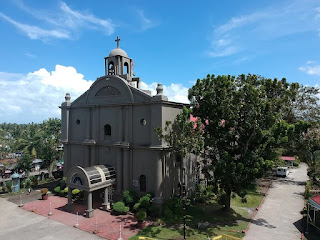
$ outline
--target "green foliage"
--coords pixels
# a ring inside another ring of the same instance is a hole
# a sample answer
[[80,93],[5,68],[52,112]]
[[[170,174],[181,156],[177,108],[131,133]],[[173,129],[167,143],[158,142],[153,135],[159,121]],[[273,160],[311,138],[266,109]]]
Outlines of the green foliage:
[[31,183],[31,185],[33,188],[38,186],[38,178],[36,176],[32,176],[30,177]]
[[54,192],[58,194],[60,194],[61,190],[60,186],[58,186],[54,188]]
[[31,186],[31,182],[30,178],[27,178],[24,183],[25,188],[30,188]]
[[78,189],[73,189],[72,191],[72,195],[76,195],[80,193],[80,190]]
[[203,141],[201,123],[199,119],[195,122],[190,122],[190,116],[192,113],[192,109],[188,109],[183,106],[182,113],[177,115],[173,122],[167,121],[165,126],[164,131],[160,128],[156,128],[155,131],[160,139],[164,140],[170,147],[172,152],[176,155],[181,155],[182,159],[186,156],[191,153],[196,153],[194,154],[199,155],[203,148]]
[[125,205],[130,207],[130,209],[132,209],[134,205],[137,201],[138,200],[137,197],[136,193],[134,191],[126,190],[123,193],[123,200],[125,204]]
[[66,179],[62,178],[64,179],[60,180],[59,185],[61,189],[65,189],[66,187]]
[[293,163],[294,168],[295,167],[298,167],[300,164],[300,160],[295,160]]
[[65,193],[68,193],[68,188],[67,186],[64,190]]
[[[166,217],[172,214],[175,215],[182,215],[183,210],[183,206],[182,201],[180,198],[173,198],[165,202],[164,207],[164,213]],[[167,213],[166,215],[166,210],[168,210]]]
[[126,207],[124,203],[125,202],[118,201],[120,202],[116,202],[113,206],[113,211],[117,214],[125,214],[129,212],[129,207]]
[[140,203],[139,202],[135,204],[133,208],[134,213],[135,212],[139,212],[138,211],[140,208]]
[[215,185],[216,192],[220,188],[219,200],[223,200],[225,208],[230,208],[230,201],[231,193],[234,192],[243,197],[254,182],[256,178],[263,176],[273,165],[273,160],[278,157],[275,150],[288,141],[288,132],[292,132],[292,126],[281,120],[290,119],[293,112],[291,103],[294,99],[298,91],[299,85],[295,83],[289,84],[286,80],[268,79],[249,74],[236,76],[221,76],[209,75],[202,80],[198,79],[196,83],[189,91],[189,98],[193,110],[192,114],[200,120],[203,126],[205,151],[203,171],[210,184]]
[[305,199],[309,199],[311,196],[310,190],[312,186],[312,184],[310,180],[309,179],[306,183],[306,186],[304,194]]
[[30,151],[25,150],[23,151],[23,155],[18,161],[17,168],[23,171],[30,171],[32,167],[32,157],[29,152]]
[[214,193],[214,186],[211,185],[206,188],[204,186],[200,185],[198,185],[196,190],[193,196],[194,201],[197,203],[204,204],[210,202],[213,198],[215,194]]
[[7,189],[7,192],[9,190],[10,192],[12,185],[12,181],[7,181],[6,180],[5,185]]
[[145,210],[139,210],[136,215],[136,216],[138,220],[138,222],[144,222],[147,216],[147,214]]
[[146,196],[141,197],[139,201],[140,205],[140,208],[148,209],[150,207],[151,203],[151,195],[149,194],[144,195]]

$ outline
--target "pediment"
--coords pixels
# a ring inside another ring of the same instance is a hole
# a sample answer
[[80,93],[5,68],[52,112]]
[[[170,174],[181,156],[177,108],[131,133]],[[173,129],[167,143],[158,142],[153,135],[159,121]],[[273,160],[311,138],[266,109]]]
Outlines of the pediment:
[[119,90],[116,88],[112,86],[106,86],[102,88],[96,93],[95,97],[96,96],[112,96],[119,95],[121,94]]
[[117,76],[105,76],[100,78],[99,78],[93,83],[88,92],[86,100],[86,104],[96,104],[100,105],[109,104],[114,104],[133,103],[133,96],[131,91],[129,87],[126,83],[125,80]]

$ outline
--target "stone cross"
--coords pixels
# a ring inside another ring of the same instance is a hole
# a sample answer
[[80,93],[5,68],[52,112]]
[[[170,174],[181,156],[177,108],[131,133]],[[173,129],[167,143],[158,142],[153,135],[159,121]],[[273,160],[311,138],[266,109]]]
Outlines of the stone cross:
[[117,36],[117,39],[115,40],[117,43],[117,48],[119,48],[119,43],[121,39]]

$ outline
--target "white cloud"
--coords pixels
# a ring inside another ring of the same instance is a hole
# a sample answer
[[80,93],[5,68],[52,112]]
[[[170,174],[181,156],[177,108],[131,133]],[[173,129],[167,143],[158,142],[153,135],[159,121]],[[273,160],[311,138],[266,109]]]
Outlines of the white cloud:
[[114,33],[115,26],[110,19],[101,19],[90,13],[82,13],[78,11],[71,9],[65,2],[61,2],[59,10],[50,11],[46,10],[31,9],[24,5],[22,1],[16,2],[17,6],[35,18],[41,20],[41,24],[45,27],[41,27],[29,24],[19,22],[15,20],[0,12],[0,17],[1,17],[12,24],[17,28],[24,33],[31,39],[35,39],[46,40],[52,38],[69,39],[73,38],[75,33],[80,31],[84,29],[88,29],[101,31],[105,33],[106,35],[110,35]]
[[318,33],[320,37],[320,11],[319,2],[315,0],[308,0],[307,2],[296,0],[278,3],[273,6],[266,7],[262,10],[257,11],[242,15],[233,17],[223,24],[214,27],[210,40],[210,47],[206,53],[209,57],[221,57],[228,56],[248,50],[248,49],[258,51],[262,48],[263,41],[272,40],[285,36],[302,33],[311,32]]
[[[184,103],[189,103],[188,96],[188,88],[184,86],[180,83],[176,84],[172,83],[171,85],[167,86],[168,85],[163,85],[163,94],[167,96],[169,101],[179,102]],[[141,82],[140,85],[141,89],[148,90],[150,90],[152,95],[155,95],[156,93],[157,84],[158,83],[154,82],[150,84],[146,84],[145,82]]]
[[64,21],[60,23],[66,24],[69,28],[77,28],[85,26],[92,29],[97,29],[102,31],[106,33],[104,34],[110,35],[114,33],[114,25],[110,19],[101,19],[91,14],[83,14],[78,11],[72,10],[66,3],[62,2],[61,3],[61,10],[66,14],[64,17]]
[[307,61],[306,65],[301,67],[299,67],[299,70],[304,72],[310,75],[313,75],[320,76],[320,65],[316,65],[313,61]]
[[10,122],[24,123],[33,122],[41,122],[50,117],[60,117],[60,109],[57,107],[64,101],[65,93],[70,92],[73,101],[90,87],[93,81],[88,81],[84,79],[82,74],[78,73],[75,68],[56,65],[55,70],[50,72],[43,68],[37,71],[26,74],[19,74],[0,72],[0,116],[1,122],[5,121]]
[[4,14],[0,12],[0,17],[1,17],[12,24],[17,28],[24,33],[31,39],[39,39],[56,38],[65,39],[70,37],[69,33],[63,30],[47,30],[39,27],[26,24],[20,23],[12,19]]
[[[77,72],[74,67],[68,67],[60,65],[56,65],[54,70],[50,72],[46,69],[42,68],[36,71],[25,74],[18,74],[14,73],[0,72],[0,122],[7,122],[25,123],[34,122],[41,122],[49,118],[56,117],[60,118],[60,109],[58,108],[64,100],[66,92],[70,92],[73,101],[87,90],[88,90],[93,82],[86,80],[82,74]],[[164,95],[168,96],[170,101],[189,103],[187,96],[188,94],[188,88],[179,83],[179,84],[164,85]],[[146,84],[142,81],[141,86],[142,89],[150,90],[154,96],[156,92],[157,83]]]
[[154,27],[157,26],[157,23],[156,23],[150,19],[146,17],[143,10],[137,10],[138,15],[140,19],[141,25],[141,30],[144,31],[146,30]]

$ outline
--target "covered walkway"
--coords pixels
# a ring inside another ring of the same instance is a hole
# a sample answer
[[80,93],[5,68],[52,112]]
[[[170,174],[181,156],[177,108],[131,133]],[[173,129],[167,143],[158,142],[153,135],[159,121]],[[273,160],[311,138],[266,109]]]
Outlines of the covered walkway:
[[92,192],[100,189],[104,189],[104,200],[103,204],[105,209],[110,209],[110,200],[112,200],[112,186],[116,181],[116,176],[114,167],[103,165],[94,166],[85,168],[78,166],[72,167],[68,172],[67,177],[66,184],[68,188],[68,206],[71,207],[72,205],[72,190],[77,189],[85,191],[86,193],[87,204],[86,217],[93,217],[92,198]]

